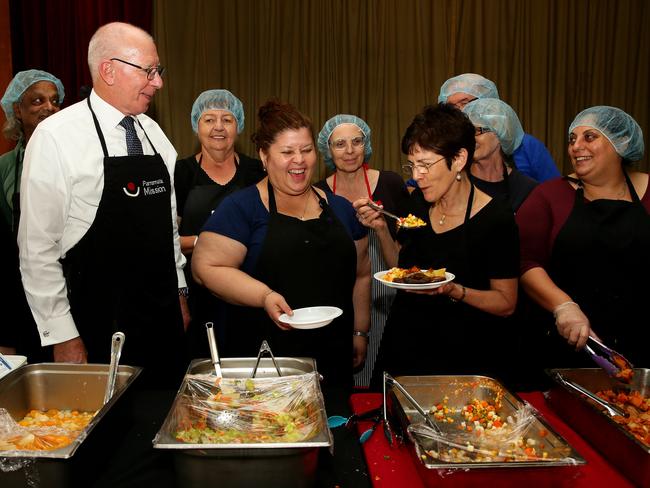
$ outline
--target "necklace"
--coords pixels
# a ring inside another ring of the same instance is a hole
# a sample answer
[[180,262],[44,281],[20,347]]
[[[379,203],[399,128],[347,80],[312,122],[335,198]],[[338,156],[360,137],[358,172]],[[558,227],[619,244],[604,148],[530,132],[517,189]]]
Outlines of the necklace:
[[300,220],[304,221],[307,210],[309,204],[310,198],[309,190],[307,190],[308,193],[302,215],[300,218]]

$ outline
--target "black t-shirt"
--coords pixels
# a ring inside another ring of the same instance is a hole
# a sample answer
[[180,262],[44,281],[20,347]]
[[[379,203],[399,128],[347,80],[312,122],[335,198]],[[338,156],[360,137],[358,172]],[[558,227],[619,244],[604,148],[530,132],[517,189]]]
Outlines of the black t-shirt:
[[194,186],[205,185],[213,185],[223,187],[228,193],[232,192],[232,187],[235,186],[239,189],[255,184],[265,177],[265,173],[261,161],[257,159],[251,158],[243,154],[237,153],[239,160],[238,167],[235,176],[225,185],[220,185],[212,180],[206,172],[202,169],[194,156],[191,156],[177,161],[174,173],[174,183],[177,205],[177,214],[182,217],[184,212],[185,202],[190,191]]

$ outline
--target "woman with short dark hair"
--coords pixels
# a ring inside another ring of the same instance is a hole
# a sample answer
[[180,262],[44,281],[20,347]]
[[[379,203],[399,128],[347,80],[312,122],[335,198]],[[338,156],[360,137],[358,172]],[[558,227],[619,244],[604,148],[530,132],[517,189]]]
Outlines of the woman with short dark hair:
[[501,377],[506,370],[500,362],[503,355],[508,322],[505,318],[513,313],[517,299],[518,234],[512,211],[504,200],[492,198],[475,187],[467,175],[475,147],[474,125],[462,112],[451,105],[441,104],[427,107],[416,116],[403,137],[402,150],[409,160],[404,169],[412,174],[419,187],[411,195],[411,212],[427,224],[417,229],[400,230],[396,244],[389,238],[384,217],[369,207],[362,198],[354,203],[363,224],[375,229],[382,238],[382,250],[389,266],[429,268],[444,268],[455,275],[455,280],[433,289],[421,291],[399,291],[388,319],[380,353],[380,363],[390,374],[496,374]]

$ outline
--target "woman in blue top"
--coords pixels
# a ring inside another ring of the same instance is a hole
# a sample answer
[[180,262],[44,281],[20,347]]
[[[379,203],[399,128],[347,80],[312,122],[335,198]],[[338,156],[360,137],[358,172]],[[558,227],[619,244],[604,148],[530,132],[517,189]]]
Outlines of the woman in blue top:
[[[255,185],[228,196],[207,222],[200,235],[194,253],[192,268],[196,280],[232,306],[228,310],[226,319],[226,356],[251,356],[255,354],[262,339],[267,339],[275,355],[314,357],[319,371],[324,377],[324,386],[351,387],[353,366],[363,363],[367,344],[364,336],[369,327],[370,272],[366,231],[356,222],[354,209],[347,200],[312,187],[311,178],[316,165],[316,153],[311,122],[292,105],[271,100],[260,108],[258,114],[260,126],[253,138],[268,176]],[[344,314],[325,327],[311,330],[295,330],[278,319],[282,313],[293,314],[292,309],[320,305],[337,306]]]

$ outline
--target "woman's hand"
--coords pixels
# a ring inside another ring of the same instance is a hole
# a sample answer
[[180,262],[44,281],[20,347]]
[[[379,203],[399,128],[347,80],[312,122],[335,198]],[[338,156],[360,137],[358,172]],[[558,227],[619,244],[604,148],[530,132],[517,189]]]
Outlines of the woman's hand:
[[368,340],[366,337],[360,336],[353,336],[353,368],[355,369],[361,367],[365,361],[367,352]]
[[293,313],[291,308],[287,303],[282,295],[270,289],[263,298],[263,307],[271,319],[277,326],[283,330],[291,330],[292,327],[279,321],[279,317],[284,313],[292,317]]
[[353,202],[353,206],[357,212],[357,217],[360,223],[366,227],[374,229],[375,231],[379,231],[382,229],[387,229],[387,224],[384,215],[368,206],[369,198],[361,198]]
[[582,349],[585,345],[588,338],[591,332],[589,320],[576,303],[571,301],[560,304],[553,309],[553,313],[558,331],[568,342],[571,345],[575,345],[577,350]]

